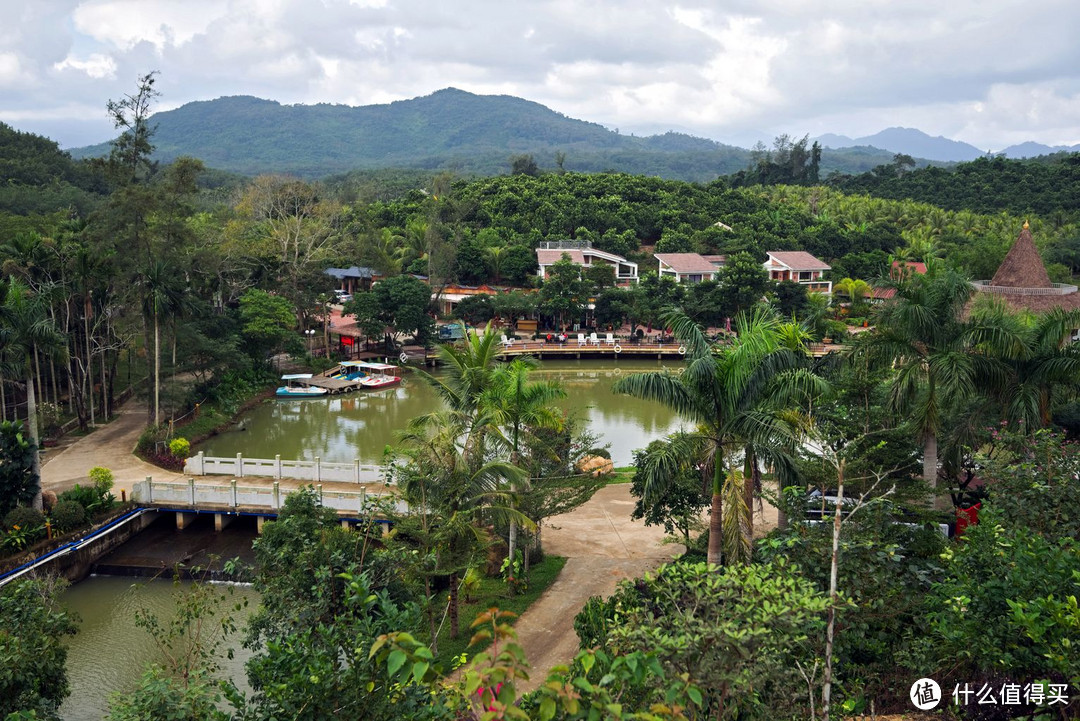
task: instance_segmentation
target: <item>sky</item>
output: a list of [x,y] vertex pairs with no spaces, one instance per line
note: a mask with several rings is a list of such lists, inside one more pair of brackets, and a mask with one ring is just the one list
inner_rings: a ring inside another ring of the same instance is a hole
[[159,111],[226,95],[252,95],[289,104],[331,103],[365,105],[418,97],[449,86],[480,94],[508,94],[536,101],[566,115],[630,133],[649,134],[674,130],[746,147],[784,132],[794,137],[835,133],[857,138],[893,126],[913,127],[994,151],[1029,139],[1052,146],[1080,144],[1080,4],[1072,0],[720,0],[669,3],[656,0],[177,0],[0,0],[0,120],[22,130],[43,134],[70,148],[113,138],[105,102],[135,91],[138,76],[158,70]]

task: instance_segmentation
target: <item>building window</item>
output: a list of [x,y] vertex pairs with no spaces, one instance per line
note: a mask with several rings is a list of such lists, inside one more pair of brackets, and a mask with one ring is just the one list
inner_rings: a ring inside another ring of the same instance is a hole
[[813,273],[810,271],[799,271],[799,281],[809,281],[813,279]]

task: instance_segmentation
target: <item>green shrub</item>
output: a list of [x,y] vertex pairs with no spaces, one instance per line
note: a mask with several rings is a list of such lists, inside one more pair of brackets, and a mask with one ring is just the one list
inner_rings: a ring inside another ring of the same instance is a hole
[[57,502],[50,515],[50,519],[53,527],[60,532],[65,532],[77,529],[88,524],[89,518],[85,507],[77,501],[71,500],[62,500]]
[[45,517],[42,512],[27,506],[18,506],[8,513],[4,519],[4,529],[9,530],[17,526],[24,528],[43,528],[45,523]]
[[190,455],[191,444],[186,438],[178,437],[169,442],[169,450],[172,455],[178,458],[185,459]]
[[76,485],[60,494],[57,502],[60,503],[67,501],[75,502],[81,505],[85,509],[92,511],[96,506],[99,497],[94,488],[77,484]]

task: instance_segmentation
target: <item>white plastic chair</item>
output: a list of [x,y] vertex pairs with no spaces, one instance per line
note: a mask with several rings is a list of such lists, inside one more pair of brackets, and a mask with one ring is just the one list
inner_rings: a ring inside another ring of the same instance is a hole
[[585,335],[581,333],[577,333],[577,338],[579,347],[586,345],[587,341]]
[[606,336],[605,342],[610,345],[615,345],[615,341],[614,334],[609,332]]
[[589,343],[593,345],[599,346],[599,339],[596,333],[590,333],[589,339]]
[[505,348],[509,348],[513,343],[513,339],[508,338],[504,333],[501,337],[501,342]]

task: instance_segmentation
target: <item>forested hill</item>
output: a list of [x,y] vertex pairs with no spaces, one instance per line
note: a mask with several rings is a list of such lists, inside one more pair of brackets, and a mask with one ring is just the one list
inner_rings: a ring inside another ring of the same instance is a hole
[[[190,103],[176,109],[154,114],[156,157],[165,161],[184,154],[202,159],[207,166],[247,174],[286,172],[311,179],[358,169],[391,168],[449,169],[464,175],[492,175],[508,172],[513,154],[532,154],[541,169],[556,167],[561,153],[565,170],[588,172],[610,170],[703,182],[746,168],[751,158],[747,150],[677,133],[642,138],[621,134],[594,123],[569,118],[535,102],[509,96],[483,96],[447,88],[424,97],[386,104],[357,107],[338,105],[285,105],[244,95]],[[857,173],[892,157],[887,152],[868,149],[860,154],[839,156],[839,165],[826,155],[822,167]],[[72,150],[77,157],[108,154],[108,144]]]
[[998,157],[992,159],[982,158],[946,169],[933,166],[912,171],[898,163],[881,165],[868,172],[832,183],[847,193],[864,193],[882,198],[899,200],[906,199],[929,203],[951,210],[965,210],[989,214],[1005,211],[1016,214],[1034,213],[1049,217],[1058,214],[1075,217],[1080,213],[1080,153],[1061,153],[1028,160],[1010,160]]
[[72,208],[84,214],[107,190],[102,174],[85,162],[75,161],[53,141],[38,135],[18,131],[0,122],[0,211],[22,216],[49,213],[59,210]]

